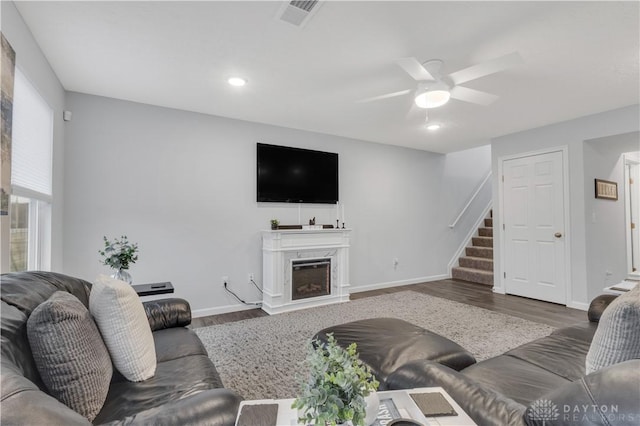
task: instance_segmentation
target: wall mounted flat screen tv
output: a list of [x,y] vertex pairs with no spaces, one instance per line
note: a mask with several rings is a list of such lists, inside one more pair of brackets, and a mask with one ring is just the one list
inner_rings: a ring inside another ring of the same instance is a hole
[[257,202],[313,203],[334,204],[338,201],[338,154],[304,149],[257,143]]

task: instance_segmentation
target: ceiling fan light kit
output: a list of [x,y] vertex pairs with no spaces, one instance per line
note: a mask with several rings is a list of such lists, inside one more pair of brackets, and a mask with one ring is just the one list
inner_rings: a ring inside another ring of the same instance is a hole
[[448,90],[428,90],[419,94],[415,98],[415,102],[418,107],[427,109],[432,108],[436,108],[445,105],[449,100],[451,95]]
[[[435,108],[445,105],[451,98],[461,101],[484,106],[488,106],[497,100],[499,96],[459,85],[474,80],[496,73],[501,72],[524,62],[518,51],[478,64],[466,68],[447,75],[442,75],[441,70],[443,66],[443,61],[439,59],[434,59],[421,63],[414,57],[397,59],[396,63],[419,84],[413,100],[417,106],[424,109]],[[364,99],[359,102],[368,102],[381,100],[403,95],[410,93],[412,89],[408,89]]]

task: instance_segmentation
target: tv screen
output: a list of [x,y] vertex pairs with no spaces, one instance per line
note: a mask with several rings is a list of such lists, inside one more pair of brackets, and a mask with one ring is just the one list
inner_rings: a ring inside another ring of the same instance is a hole
[[317,203],[335,204],[338,200],[338,154],[304,149],[257,143],[257,202]]

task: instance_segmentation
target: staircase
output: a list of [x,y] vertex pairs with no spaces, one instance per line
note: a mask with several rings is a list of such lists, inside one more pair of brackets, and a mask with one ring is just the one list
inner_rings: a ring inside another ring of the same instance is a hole
[[478,236],[472,237],[472,246],[465,247],[465,255],[458,258],[459,266],[452,267],[452,278],[480,284],[493,286],[493,234],[492,209],[488,218],[485,218],[483,227],[478,228]]

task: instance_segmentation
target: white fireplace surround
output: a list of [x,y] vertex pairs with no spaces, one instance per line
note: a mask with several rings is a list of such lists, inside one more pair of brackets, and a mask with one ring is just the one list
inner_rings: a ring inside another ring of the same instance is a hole
[[[274,314],[317,306],[348,301],[349,297],[349,252],[350,242],[349,237],[350,229],[322,229],[320,230],[270,230],[262,232],[263,248],[263,302],[262,309],[269,314]],[[296,300],[292,300],[292,261],[302,259],[308,260],[319,259],[331,259],[331,293],[327,295]]]

